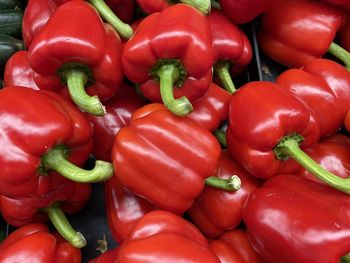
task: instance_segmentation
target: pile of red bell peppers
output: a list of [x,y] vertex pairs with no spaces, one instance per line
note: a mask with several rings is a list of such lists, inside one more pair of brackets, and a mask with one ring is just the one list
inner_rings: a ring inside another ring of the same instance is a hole
[[[13,229],[0,244],[0,263],[31,262],[41,263],[56,262],[60,263],[83,262],[87,233],[82,233],[73,228],[66,214],[78,214],[90,199],[93,183],[103,185],[106,216],[110,233],[119,246],[112,247],[108,244],[101,255],[88,262],[93,263],[215,262],[232,263],[329,263],[350,262],[350,5],[348,0],[183,0],[177,1],[157,0],[29,0],[24,10],[22,32],[25,49],[14,53],[7,61],[3,76],[4,86],[0,91],[0,214]],[[250,71],[256,67],[257,50],[284,69],[282,73],[268,81],[251,78]],[[256,29],[256,35],[251,36],[251,28]],[[86,166],[93,159],[93,167]]]

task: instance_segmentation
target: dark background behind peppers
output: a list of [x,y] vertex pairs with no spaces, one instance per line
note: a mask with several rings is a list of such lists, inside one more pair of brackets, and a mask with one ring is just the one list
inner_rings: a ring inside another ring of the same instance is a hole
[[[116,248],[117,244],[113,239],[108,227],[104,204],[104,186],[102,183],[92,184],[92,194],[91,198],[84,208],[77,214],[69,216],[68,217],[74,229],[83,233],[87,241],[87,246],[82,249],[82,262],[85,263],[101,254],[99,248],[104,249],[103,245],[107,245],[106,249]],[[239,87],[248,82],[255,80],[262,80],[273,81],[280,73],[286,69],[282,66],[268,59],[259,49],[256,38],[256,32],[259,26],[257,21],[253,21],[252,23],[241,26],[248,37],[251,43],[253,51],[254,52],[252,61],[245,71],[240,75],[233,79],[235,86]],[[0,240],[14,230],[14,228],[6,224],[6,222],[0,217]],[[87,169],[92,168],[94,161],[92,157],[86,164]]]

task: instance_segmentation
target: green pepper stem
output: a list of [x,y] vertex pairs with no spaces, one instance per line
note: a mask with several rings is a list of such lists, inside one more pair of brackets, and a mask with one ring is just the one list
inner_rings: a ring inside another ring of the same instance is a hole
[[350,53],[346,50],[334,42],[333,41],[328,50],[328,52],[338,59],[344,63],[345,67],[349,72],[350,70]]
[[105,2],[106,1],[100,0],[88,0],[95,8],[103,19],[109,23],[119,34],[122,38],[126,40],[130,38],[133,34],[133,30],[130,25],[127,24],[120,20],[116,15]]
[[307,155],[304,151],[299,148],[299,142],[303,139],[300,135],[294,134],[295,135],[285,136],[275,148],[274,150],[277,158],[280,159],[285,159],[289,157],[293,158],[297,162],[308,171],[320,180],[333,187],[345,193],[350,194],[350,179],[344,179],[333,174],[326,170]]
[[66,79],[68,90],[70,95],[72,99],[79,108],[94,115],[103,115],[107,112],[101,102],[97,96],[89,96],[86,92],[85,88],[85,84],[87,80],[87,76],[86,73],[78,69],[67,69],[62,73]]
[[226,60],[218,60],[214,65],[214,70],[215,72],[218,76],[222,83],[224,87],[228,92],[232,94],[233,93],[237,90],[236,89],[233,82],[230,74],[229,71],[230,66],[230,62]]
[[55,228],[61,235],[61,236],[73,246],[77,248],[81,248],[86,246],[87,243],[84,237],[81,233],[74,230],[60,207],[56,202],[55,204],[54,204],[43,209],[44,212],[46,212],[51,222]]
[[209,14],[211,9],[211,1],[209,0],[180,0],[180,2],[193,6],[195,8],[205,15]]
[[241,186],[241,182],[240,178],[236,175],[234,175],[227,179],[220,178],[213,176],[207,177],[205,180],[205,184],[210,186],[216,188],[224,190],[234,191],[239,190]]
[[214,131],[214,134],[215,136],[223,147],[227,148],[226,135],[226,134],[223,130],[219,129],[218,129]]
[[79,167],[70,162],[66,159],[67,151],[65,148],[58,145],[52,149],[43,156],[41,160],[42,164],[40,165],[46,170],[53,170],[57,172],[68,179],[76,182],[85,183],[92,183],[105,181],[110,178],[113,174],[113,168],[112,164],[104,161],[97,160],[93,169],[91,170],[86,170]]
[[350,263],[350,254],[349,254],[342,256],[340,260],[340,263]]
[[185,116],[190,113],[193,109],[192,105],[188,99],[184,96],[175,100],[173,93],[173,86],[175,82],[179,79],[180,73],[178,69],[175,65],[171,64],[164,64],[157,69],[156,73],[159,78],[160,82],[160,93],[164,104],[174,115],[181,116]]

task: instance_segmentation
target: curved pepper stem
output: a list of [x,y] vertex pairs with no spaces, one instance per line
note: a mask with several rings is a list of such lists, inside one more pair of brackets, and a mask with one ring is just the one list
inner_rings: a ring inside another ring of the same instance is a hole
[[180,78],[180,74],[179,70],[176,65],[172,64],[165,64],[160,66],[156,69],[155,74],[159,77],[160,83],[160,93],[164,104],[174,115],[181,116],[185,116],[190,113],[193,109],[193,107],[189,100],[184,96],[175,100],[173,93],[173,87],[175,82]]
[[110,8],[103,0],[88,0],[95,8],[103,19],[109,23],[119,34],[123,39],[127,40],[134,34],[133,30],[130,25],[127,24],[120,20],[116,15]]
[[231,76],[229,72],[230,62],[226,60],[218,60],[214,65],[214,70],[216,74],[217,74],[223,85],[225,89],[226,90],[230,93],[232,94],[233,93],[237,90],[236,89],[232,80]]
[[77,248],[81,248],[86,246],[87,244],[86,240],[82,234],[81,233],[74,230],[68,220],[60,207],[56,202],[55,204],[54,204],[43,209],[44,212],[46,212],[51,222],[54,226],[57,231],[61,234],[61,236],[73,246]]
[[348,255],[344,255],[342,258],[341,256],[340,263],[350,263],[350,254],[346,254]]
[[180,2],[193,6],[195,8],[205,15],[209,14],[211,10],[211,1],[209,0],[180,0]]
[[210,186],[216,188],[224,190],[234,191],[239,190],[241,186],[241,182],[240,178],[236,175],[234,175],[227,179],[220,178],[213,176],[211,176],[205,179],[205,184]]
[[89,96],[86,92],[85,88],[85,84],[87,81],[87,76],[85,72],[81,70],[77,69],[66,69],[62,74],[66,79],[68,90],[72,99],[79,108],[94,115],[104,115],[106,112],[105,108],[97,96]]
[[86,170],[79,167],[69,162],[66,158],[68,151],[65,147],[61,145],[57,145],[43,156],[41,160],[41,172],[44,173],[49,170],[53,170],[57,172],[68,179],[76,182],[85,183],[89,183],[102,182],[108,180],[113,174],[113,168],[112,164],[104,161],[97,160],[93,169],[91,170]]
[[328,52],[338,59],[344,63],[345,67],[349,72],[350,70],[350,53],[346,50],[340,46],[333,42],[332,43],[328,50]]
[[336,189],[348,194],[350,194],[350,179],[344,179],[337,176],[333,174],[326,170],[307,155],[304,151],[300,149],[299,144],[303,139],[302,135],[294,134],[293,135],[285,136],[280,142],[274,149],[275,154],[278,159],[285,160],[289,157],[293,158],[297,162],[308,171],[320,180],[331,186]]

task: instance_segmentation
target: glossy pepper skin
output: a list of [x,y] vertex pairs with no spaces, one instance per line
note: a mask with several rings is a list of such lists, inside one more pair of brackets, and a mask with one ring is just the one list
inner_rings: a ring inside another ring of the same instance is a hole
[[227,230],[231,230],[238,226],[242,219],[242,208],[246,200],[252,192],[259,187],[260,183],[257,179],[247,173],[231,156],[227,150],[223,150],[219,162],[218,166],[214,175],[223,178],[228,178],[234,174],[238,176],[242,182],[242,186],[239,190],[234,192],[230,191],[223,191],[206,185],[202,192],[195,200],[188,213],[195,225],[200,229],[202,233],[209,237],[214,238],[219,236]]
[[114,176],[105,182],[105,187],[104,191],[106,211],[108,224],[112,235],[113,239],[120,244],[127,238],[132,229],[139,219],[143,217],[147,212],[154,210],[154,206],[150,203],[144,199],[135,195],[131,192],[126,189],[120,182],[117,177],[118,176]]
[[5,66],[4,75],[4,86],[20,86],[30,88],[37,90],[39,89],[36,84],[34,80],[34,72],[29,64],[28,57],[28,51],[22,50],[15,53],[10,57]]
[[290,263],[294,262],[307,263],[319,263],[323,262],[336,263],[340,262],[340,258],[350,252],[350,237],[348,233],[350,228],[349,219],[349,209],[350,205],[348,196],[327,186],[293,174],[291,175],[280,175],[270,179],[260,188],[254,192],[248,200],[243,210],[243,218],[246,225],[250,241],[257,252],[266,262],[275,263],[279,262]]
[[51,262],[55,258],[55,262],[76,263],[80,263],[82,259],[80,249],[75,248],[56,235],[51,233],[46,225],[37,223],[38,224],[29,224],[17,229],[8,236],[0,245],[0,262],[20,262],[27,263],[31,262],[42,263]]
[[42,176],[38,186],[40,192],[26,196],[22,196],[10,198],[0,194],[0,207],[2,216],[8,224],[18,227],[34,222],[46,222],[48,218],[58,232],[72,245],[79,248],[86,246],[86,241],[82,234],[73,229],[66,217],[65,214],[72,214],[76,213],[82,209],[90,197],[91,193],[91,189],[90,184],[85,184],[73,182],[57,174],[53,174],[44,179]]
[[224,232],[220,237],[210,242],[210,248],[217,256],[220,260],[221,263],[263,263],[262,259],[258,255],[253,248],[248,238],[246,231],[242,229],[235,229],[228,231]]
[[132,112],[143,106],[145,102],[136,92],[133,88],[128,85],[123,83],[117,94],[112,98],[108,100],[104,103],[106,110],[106,114],[103,116],[96,116],[91,114],[87,114],[88,119],[93,123],[93,144],[92,153],[95,157],[95,158],[110,162],[111,160],[111,151],[115,136],[120,129],[121,128],[129,125]]
[[149,104],[133,113],[130,125],[121,129],[116,136],[112,151],[112,158],[116,176],[124,186],[137,195],[142,196],[159,208],[181,214],[190,207],[195,197],[199,195],[203,189],[205,179],[214,173],[220,156],[220,145],[214,136],[208,131],[204,129],[188,118],[175,116],[160,104]]
[[251,61],[252,57],[252,49],[249,40],[242,30],[234,24],[220,11],[212,10],[208,16],[207,16],[212,35],[214,50],[214,58],[216,62],[214,66],[214,71],[219,77],[225,89],[233,93],[235,89],[230,75],[235,76],[242,72]]
[[[185,4],[177,4],[173,5],[161,12],[154,13],[144,18],[138,26],[133,36],[125,45],[122,57],[122,63],[124,72],[127,78],[133,82],[140,84],[140,89],[145,96],[152,101],[157,102],[163,101],[166,106],[176,115],[186,115],[193,110],[191,103],[203,96],[208,89],[212,78],[213,52],[211,33],[206,17],[194,8]],[[190,21],[187,17],[191,17]],[[175,86],[174,90],[171,89]]]
[[[336,134],[320,141],[313,146],[305,150],[306,152],[311,158],[324,167],[324,168],[342,178],[347,178],[350,176],[348,164],[350,163],[350,139],[348,136],[341,134]],[[314,181],[321,182],[316,178],[309,172],[301,167],[294,173],[304,176]]]
[[319,138],[319,122],[313,116],[309,109],[289,92],[276,84],[262,81],[263,82],[251,82],[242,86],[239,90],[232,95],[230,103],[229,114],[229,125],[227,133],[227,142],[229,150],[235,159],[249,172],[253,175],[260,178],[268,178],[289,169],[295,167],[291,159],[284,161],[277,159],[273,149],[280,141],[284,136],[299,133],[305,138],[301,143],[301,148],[306,148],[315,144]]
[[193,111],[186,116],[193,120],[201,126],[207,130],[211,131],[215,131],[220,125],[224,121],[228,119],[229,103],[231,98],[231,94],[227,91],[220,87],[214,83],[211,83],[209,88],[205,95],[201,98],[193,103]]
[[151,14],[156,12],[160,12],[164,10],[172,5],[177,3],[181,3],[188,4],[194,7],[204,14],[206,15],[210,13],[211,11],[211,1],[205,0],[153,0],[136,0],[138,4],[145,13]]
[[345,22],[346,17],[344,11],[334,6],[319,2],[303,0],[288,0],[280,2],[280,4],[263,15],[261,21],[261,29],[258,35],[259,44],[263,51],[270,57],[281,64],[291,68],[297,68],[302,66],[311,60],[323,56],[329,49],[335,37],[337,32]]
[[309,62],[303,67],[300,69],[290,69],[284,72],[276,79],[276,83],[285,88],[307,104],[316,115],[320,123],[320,133],[321,137],[324,137],[332,135],[339,131],[343,124],[347,112],[350,107],[350,72],[339,64],[331,60],[321,59],[316,59]]
[[[34,71],[44,78],[48,78],[51,82],[47,83],[56,88],[58,92],[62,92],[70,96],[77,105],[84,110],[101,116],[105,113],[100,101],[108,99],[115,95],[121,84],[123,75],[121,68],[121,56],[122,48],[121,41],[118,35],[110,25],[104,24],[95,9],[89,4],[84,1],[70,1],[57,8],[46,24],[30,45],[28,57],[30,64]],[[61,80],[65,86],[63,91],[60,83]],[[45,88],[36,82],[40,89]],[[94,34],[91,34],[91,28],[94,28]],[[84,89],[85,86],[89,88]]]
[[85,170],[79,167],[85,163],[91,151],[92,143],[92,125],[83,114],[61,95],[48,91],[35,90],[21,87],[10,86],[0,90],[1,128],[1,134],[0,139],[2,147],[0,154],[0,163],[2,167],[0,175],[0,194],[15,198],[19,196],[27,196],[38,191],[38,185],[42,175],[50,176],[51,172],[55,171],[72,180],[80,182],[96,182],[108,179],[113,173],[112,165],[105,162],[96,161],[95,167],[91,170]]
[[220,5],[222,10],[228,18],[236,24],[244,24],[250,22],[260,15],[266,12],[276,5],[278,3],[282,0],[219,0]]
[[184,219],[172,213],[165,211],[160,210],[150,212],[140,219],[133,229],[126,241],[121,245],[116,262],[134,263],[141,262],[145,263],[156,262],[167,262],[171,263],[180,262],[203,262],[212,263],[210,262],[220,263],[219,259],[210,251],[208,242],[196,227]]

